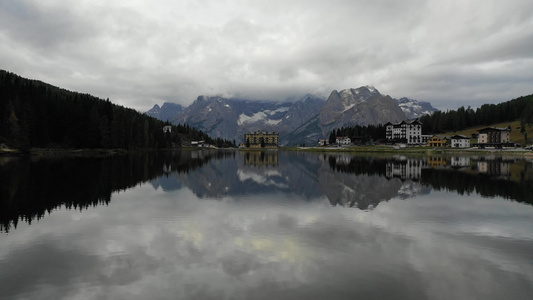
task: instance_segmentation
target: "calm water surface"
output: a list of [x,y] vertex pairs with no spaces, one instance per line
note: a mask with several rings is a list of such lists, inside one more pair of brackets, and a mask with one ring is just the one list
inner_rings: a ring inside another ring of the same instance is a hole
[[346,154],[267,152],[187,152],[124,155],[107,158],[54,157],[50,158],[0,158],[0,298],[5,299],[531,299],[533,290],[533,163],[519,158],[462,156],[456,157],[357,156]]

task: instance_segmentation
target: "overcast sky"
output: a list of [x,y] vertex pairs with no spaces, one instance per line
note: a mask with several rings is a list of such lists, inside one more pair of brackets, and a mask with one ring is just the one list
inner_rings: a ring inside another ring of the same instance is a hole
[[454,109],[462,105],[476,107],[484,103],[497,103],[533,93],[533,0],[459,0],[455,1],[389,0],[287,0],[243,1],[165,0],[158,1],[128,0],[90,0],[78,1],[56,0],[0,0],[0,68],[28,78],[41,80],[60,87],[109,99],[115,103],[143,111],[166,101],[189,105],[200,95],[214,95],[269,100],[279,100],[311,93],[327,97],[331,91],[370,85],[395,98],[407,97],[430,102],[439,109]]

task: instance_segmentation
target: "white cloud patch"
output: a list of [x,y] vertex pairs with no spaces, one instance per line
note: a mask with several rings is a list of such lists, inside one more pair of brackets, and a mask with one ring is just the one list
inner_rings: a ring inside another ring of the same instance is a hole
[[280,188],[288,188],[287,184],[283,183],[278,183],[268,177],[272,177],[281,176],[281,175],[278,171],[267,172],[263,174],[261,174],[249,171],[244,171],[239,169],[237,172],[238,177],[241,182],[244,182],[248,180],[254,181],[260,185],[265,186],[274,186]]

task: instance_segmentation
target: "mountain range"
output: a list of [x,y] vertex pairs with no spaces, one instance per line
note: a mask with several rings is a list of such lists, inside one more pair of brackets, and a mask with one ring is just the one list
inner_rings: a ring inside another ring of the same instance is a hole
[[192,104],[185,108],[178,104],[166,102],[161,106],[156,105],[150,110],[146,114],[174,124],[187,124],[205,132],[210,136],[232,140],[241,141],[245,133],[259,130],[264,131],[274,131],[280,133],[280,144],[284,145],[301,144],[313,145],[319,139],[327,138],[330,131],[336,128],[359,125],[375,125],[417,118],[437,110],[428,102],[420,102],[416,100],[407,98],[395,99],[381,94],[375,87],[364,86],[356,89],[346,89],[339,91],[333,90],[327,99],[309,94],[293,102],[255,101],[243,99],[225,98],[218,96],[199,96]]

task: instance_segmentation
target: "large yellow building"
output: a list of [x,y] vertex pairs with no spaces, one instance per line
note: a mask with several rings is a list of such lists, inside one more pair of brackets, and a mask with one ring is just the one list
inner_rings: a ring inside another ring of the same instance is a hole
[[245,134],[244,139],[244,143],[245,147],[250,148],[278,148],[279,138],[279,134],[275,132],[269,132],[255,131],[257,132],[249,133]]

